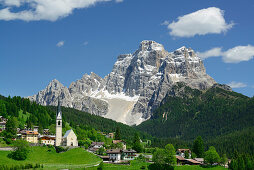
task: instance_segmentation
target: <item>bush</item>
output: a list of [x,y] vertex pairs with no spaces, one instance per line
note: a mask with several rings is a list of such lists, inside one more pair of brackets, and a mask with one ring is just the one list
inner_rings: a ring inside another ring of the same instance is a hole
[[30,147],[28,142],[23,140],[18,140],[14,142],[14,151],[9,154],[8,157],[11,157],[12,159],[19,160],[25,160],[27,158],[29,151],[29,149]]
[[39,168],[43,168],[43,165],[37,164],[34,165],[30,164],[26,164],[22,165],[0,165],[0,170],[9,170],[24,169],[32,169],[33,168],[34,169]]
[[55,152],[56,151],[54,147],[55,146],[49,145],[47,145],[48,149],[48,152]]
[[150,164],[148,167],[149,170],[174,170],[174,167],[167,164]]
[[59,146],[55,146],[55,149],[57,153],[66,152],[68,149],[68,147],[66,148]]
[[146,166],[144,165],[139,168],[141,169],[146,169]]

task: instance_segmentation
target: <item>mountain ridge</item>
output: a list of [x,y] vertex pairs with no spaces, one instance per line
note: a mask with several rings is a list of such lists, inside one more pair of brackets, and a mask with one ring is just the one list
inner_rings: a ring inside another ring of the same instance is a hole
[[169,52],[164,49],[164,46],[154,41],[145,40],[140,43],[138,50],[131,54],[123,54],[118,56],[116,62],[113,67],[112,72],[103,78],[92,72],[90,75],[86,74],[80,79],[72,83],[68,88],[63,86],[59,81],[55,80],[51,81],[47,87],[35,95],[28,97],[31,100],[43,105],[56,105],[58,96],[62,101],[63,106],[85,111],[90,113],[108,118],[130,125],[138,124],[150,118],[153,112],[159,105],[167,93],[176,82],[185,82],[189,87],[205,90],[213,86],[216,82],[207,74],[202,61],[191,48],[181,47],[173,52]]

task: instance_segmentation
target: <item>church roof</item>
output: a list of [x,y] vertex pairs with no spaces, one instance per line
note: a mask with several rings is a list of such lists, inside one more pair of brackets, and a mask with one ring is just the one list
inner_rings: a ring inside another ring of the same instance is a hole
[[62,137],[65,138],[69,135],[72,130],[73,132],[72,128],[71,130],[66,131],[65,135]]

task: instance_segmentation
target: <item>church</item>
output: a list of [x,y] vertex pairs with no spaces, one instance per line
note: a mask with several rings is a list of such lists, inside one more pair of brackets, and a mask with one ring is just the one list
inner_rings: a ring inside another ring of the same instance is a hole
[[61,110],[60,101],[58,101],[58,107],[56,117],[56,133],[55,142],[55,146],[78,146],[77,136],[76,135],[72,129],[67,131],[63,137],[62,136],[62,114]]

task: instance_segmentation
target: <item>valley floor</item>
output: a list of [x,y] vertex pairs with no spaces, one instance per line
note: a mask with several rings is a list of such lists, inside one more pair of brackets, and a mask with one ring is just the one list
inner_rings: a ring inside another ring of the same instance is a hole
[[[7,157],[10,151],[0,151],[0,165],[8,165],[9,167],[17,165],[22,165],[31,164],[33,165],[38,164],[43,165],[43,169],[53,170],[54,169],[83,169],[85,168],[91,170],[97,170],[98,166],[102,160],[98,157],[93,154],[88,152],[81,148],[72,149],[66,152],[60,153],[56,153],[54,149],[46,147],[32,147],[27,159],[23,161],[17,161]],[[136,160],[133,160],[130,165],[125,165],[111,164],[103,163],[103,169],[116,170],[120,170],[124,169],[131,170],[135,170],[143,168],[147,169],[151,163],[144,162]],[[216,170],[226,169],[220,166],[211,168],[203,168],[199,166],[176,166],[175,170],[207,170],[209,169]]]
[[22,161],[17,161],[10,158],[8,158],[8,153],[9,155],[10,151],[0,151],[0,165],[6,165],[11,166],[20,165],[31,164],[33,165],[38,164],[43,165],[44,169],[55,169],[72,168],[70,169],[83,168],[90,167],[96,165],[98,165],[102,160],[96,156],[88,152],[81,148],[75,148],[63,153],[56,153],[55,150],[51,149],[47,147],[32,147],[28,157],[26,160]]
[[[143,169],[148,169],[148,167],[150,164],[151,163],[143,162],[142,162],[134,160],[133,162],[132,160],[130,165],[125,165],[109,164],[105,164],[104,162],[103,169],[107,170],[132,170]],[[198,166],[191,166],[186,165],[182,166],[177,166],[176,165],[175,170],[222,170],[226,168],[219,166],[218,166],[211,168],[205,168]],[[91,168],[86,168],[89,170],[97,170],[97,167],[89,167]]]

